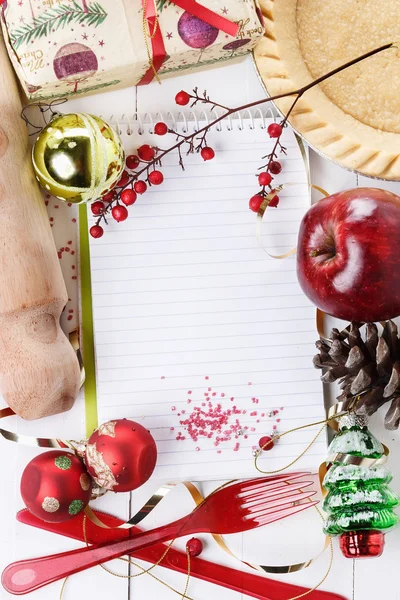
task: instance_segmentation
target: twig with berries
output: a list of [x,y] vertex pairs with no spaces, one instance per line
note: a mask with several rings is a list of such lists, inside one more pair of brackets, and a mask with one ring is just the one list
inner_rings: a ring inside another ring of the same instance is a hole
[[126,220],[128,216],[128,207],[136,202],[138,195],[144,194],[151,185],[157,186],[162,184],[164,177],[160,169],[164,157],[171,152],[177,151],[179,165],[184,169],[183,150],[186,146],[186,154],[199,153],[204,161],[212,160],[216,153],[207,143],[207,133],[222,120],[240,111],[283,98],[293,96],[294,100],[289,110],[280,123],[271,123],[268,127],[267,132],[275,141],[271,153],[265,156],[267,163],[260,168],[264,169],[258,176],[258,181],[261,189],[249,200],[249,208],[256,213],[266,197],[269,197],[268,207],[278,206],[279,198],[274,192],[273,177],[281,172],[282,166],[278,159],[278,153],[286,154],[286,149],[281,142],[281,137],[289,117],[299,100],[307,91],[340,72],[372,56],[392,47],[393,43],[388,43],[342,65],[297,90],[265,98],[232,108],[220,104],[210,99],[205,90],[201,96],[195,87],[191,95],[185,91],[180,91],[175,98],[176,103],[181,106],[202,104],[211,105],[211,110],[218,108],[223,109],[223,113],[197,131],[184,135],[170,129],[166,123],[160,122],[155,124],[154,133],[159,136],[164,136],[169,133],[176,135],[176,142],[165,150],[145,144],[138,148],[136,155],[129,155],[126,159],[126,168],[114,188],[91,205],[92,212],[99,218],[90,229],[91,237],[100,238],[104,232],[103,225],[109,215],[118,222]]

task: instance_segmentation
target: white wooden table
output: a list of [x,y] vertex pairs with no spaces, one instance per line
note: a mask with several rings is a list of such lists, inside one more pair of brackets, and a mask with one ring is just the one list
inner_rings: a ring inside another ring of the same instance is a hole
[[[181,89],[191,90],[195,86],[206,90],[216,101],[229,106],[239,105],[263,97],[264,92],[258,80],[251,59],[209,71],[196,73],[165,81],[160,88],[156,82],[149,86],[109,93],[70,102],[69,109],[90,112],[108,117],[112,115],[139,112],[175,112],[174,95]],[[76,548],[76,542],[17,524],[14,516],[23,506],[19,493],[19,477],[27,462],[37,454],[36,450],[0,440],[1,464],[0,529],[0,570],[11,561]],[[342,595],[349,600],[399,600],[398,565],[400,542],[400,527],[387,536],[384,555],[379,559],[360,561],[355,564],[340,555],[336,542],[332,572],[322,588]],[[243,545],[241,538],[232,540],[232,545],[247,558],[264,562],[297,561],[314,556],[321,546],[322,537],[314,517],[306,511],[288,523],[271,525],[263,534],[265,547],[260,554],[261,542],[257,535],[251,536]],[[89,598],[94,595],[97,600],[120,600],[153,598],[172,599],[178,596],[147,575],[131,579],[113,577],[98,568],[73,576],[67,583],[63,600]],[[78,401],[71,413],[33,423],[27,423],[15,418],[2,422],[1,426],[34,436],[55,436],[75,439],[84,434],[82,401]],[[359,177],[332,164],[311,151],[312,182],[332,192],[361,185],[386,187],[400,194],[400,184],[386,184]],[[371,429],[391,450],[389,465],[394,474],[393,488],[400,491],[400,434],[383,430],[382,412],[371,421]],[[126,519],[155,489],[145,485],[143,490],[133,496],[131,506],[127,495],[110,495],[99,501],[98,506]],[[148,527],[160,524],[180,515],[185,506],[189,509],[191,504],[184,492],[177,492],[163,503],[163,507],[145,522]],[[318,582],[326,570],[329,555],[325,555],[309,568],[301,572],[279,577],[283,580],[312,587]],[[246,597],[192,578],[188,593],[194,600],[206,597],[233,600]],[[208,542],[202,557],[238,567],[237,563],[219,550],[213,542]],[[154,573],[179,590],[184,590],[185,577],[157,567]],[[59,597],[61,583],[59,582],[32,594],[35,600],[52,600]],[[119,561],[111,565],[119,574],[128,575],[128,568]],[[0,598],[5,600],[12,597],[0,588]],[[176,544],[183,550],[185,540]]]

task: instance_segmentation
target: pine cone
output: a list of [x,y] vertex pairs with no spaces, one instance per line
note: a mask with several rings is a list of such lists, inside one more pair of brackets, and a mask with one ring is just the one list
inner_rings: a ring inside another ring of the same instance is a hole
[[[337,328],[332,330],[330,340],[326,341],[318,340],[316,346],[319,352],[313,359],[314,366],[325,371],[321,378],[324,383],[332,383],[338,380],[342,392],[336,400],[344,402],[344,407],[348,408],[355,397],[360,396],[355,408],[357,413],[370,416],[384,404],[391,401],[391,405],[385,417],[385,427],[391,430],[398,429],[400,422],[400,340],[398,336],[398,329],[394,322],[390,320],[386,322],[381,336],[379,336],[377,326],[372,323],[360,326],[354,323],[340,333]],[[365,327],[365,341],[361,338],[360,327]]]

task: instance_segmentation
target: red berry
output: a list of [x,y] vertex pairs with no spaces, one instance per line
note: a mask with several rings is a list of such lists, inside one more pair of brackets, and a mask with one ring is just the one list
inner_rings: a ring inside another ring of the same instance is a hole
[[138,148],[138,154],[140,159],[146,162],[150,162],[154,158],[156,154],[156,150],[151,146],[147,144],[145,144]]
[[214,150],[210,147],[204,147],[201,151],[201,155],[205,162],[206,161],[211,160],[214,158],[215,154]]
[[118,222],[125,221],[128,217],[128,211],[125,206],[117,205],[112,208],[111,214],[112,212],[112,217]]
[[154,133],[157,135],[163,136],[163,135],[167,134],[168,130],[168,126],[163,122],[158,122],[157,124],[156,122],[154,129]]
[[258,179],[260,185],[262,186],[266,186],[270,184],[272,180],[272,177],[270,173],[266,172],[263,172],[259,174]]
[[108,203],[112,201],[115,197],[115,191],[111,190],[102,197],[102,199],[103,201]]
[[145,181],[139,180],[134,183],[134,189],[137,194],[141,194],[145,193],[147,189],[147,185]]
[[122,187],[126,186],[129,182],[129,175],[127,171],[125,170],[124,170],[118,182],[118,187]]
[[282,169],[282,166],[280,162],[276,161],[272,161],[269,166],[269,170],[272,174],[276,175],[280,173]]
[[276,138],[280,137],[281,134],[283,129],[281,125],[277,123],[273,123],[268,126],[267,131],[270,137],[272,138]]
[[269,202],[269,207],[277,207],[279,203],[280,198],[276,195],[274,196],[273,196]]
[[200,539],[194,537],[189,540],[188,540],[186,544],[186,548],[192,558],[200,555],[203,549],[203,545]]
[[151,184],[155,185],[159,185],[163,182],[164,178],[162,173],[159,171],[155,170],[150,173],[148,178]]
[[123,203],[127,206],[134,204],[137,198],[137,195],[135,191],[131,189],[126,189],[121,192],[120,198]]
[[135,155],[128,155],[126,159],[126,165],[128,169],[133,170],[137,168],[140,163],[139,157]]
[[264,197],[261,195],[257,194],[252,197],[249,202],[249,208],[254,212],[258,212],[263,201],[264,201]]
[[91,210],[94,216],[95,215],[101,215],[105,207],[104,203],[101,201],[95,201],[91,206]]
[[176,104],[183,106],[188,104],[190,101],[190,95],[186,92],[182,90],[175,96],[175,100]]
[[93,225],[90,229],[89,231],[91,236],[94,238],[101,238],[104,232],[103,228],[99,225]]
[[274,444],[273,438],[269,436],[264,436],[260,438],[259,443],[259,447],[264,450],[267,451],[271,450],[273,448]]

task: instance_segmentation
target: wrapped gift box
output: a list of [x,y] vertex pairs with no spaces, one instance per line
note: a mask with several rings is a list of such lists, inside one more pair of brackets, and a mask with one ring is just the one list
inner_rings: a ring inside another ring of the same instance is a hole
[[13,64],[28,99],[32,101],[92,93],[102,90],[148,83],[153,80],[211,66],[220,62],[236,58],[249,52],[263,34],[263,22],[261,12],[254,0],[81,0],[0,0],[3,35]]

